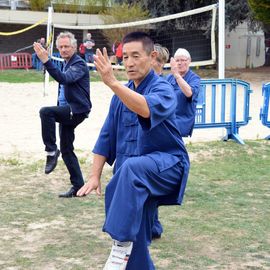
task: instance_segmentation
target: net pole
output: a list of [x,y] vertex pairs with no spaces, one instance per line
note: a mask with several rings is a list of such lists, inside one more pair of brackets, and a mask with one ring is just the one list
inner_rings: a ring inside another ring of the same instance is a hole
[[[218,62],[218,78],[220,79],[224,79],[225,77],[225,0],[219,0],[219,16],[218,35],[218,53],[219,57]],[[223,139],[226,134],[226,133],[225,129],[221,129],[220,132],[221,139],[222,137]],[[221,85],[218,86],[221,87]]]
[[[48,7],[48,15],[47,30],[47,34],[46,38],[47,42],[50,42],[49,41],[51,37],[52,21],[52,17],[53,9],[52,7]],[[48,94],[49,75],[49,74],[47,70],[45,72],[44,81],[44,85],[43,96],[47,96]],[[52,53],[52,42],[48,43],[48,44],[49,54],[50,56]]]
[[225,77],[225,0],[219,0],[219,25],[218,30],[219,28],[218,41],[219,41],[218,44],[219,49],[218,50],[219,57],[218,62],[218,73],[219,79],[224,79]]

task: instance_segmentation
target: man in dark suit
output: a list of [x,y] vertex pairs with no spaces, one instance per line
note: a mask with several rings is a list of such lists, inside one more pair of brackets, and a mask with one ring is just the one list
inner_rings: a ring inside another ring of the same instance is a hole
[[[34,43],[34,49],[37,55],[49,73],[59,84],[57,106],[45,107],[41,108],[40,113],[42,128],[42,136],[47,154],[47,159],[44,173],[48,174],[54,170],[57,164],[57,160],[61,152],[65,164],[69,172],[72,186],[67,192],[59,194],[59,197],[63,197],[68,198],[76,196],[77,191],[84,185],[84,182],[79,163],[74,151],[73,143],[75,138],[74,130],[88,115],[91,109],[90,92],[89,72],[86,64],[84,60],[76,54],[77,48],[77,42],[73,34],[69,32],[62,32],[57,36],[56,44],[61,56],[64,60],[64,64],[61,71],[49,58],[46,49],[42,47],[40,43]],[[56,122],[59,122],[60,146],[60,152],[56,144]]]

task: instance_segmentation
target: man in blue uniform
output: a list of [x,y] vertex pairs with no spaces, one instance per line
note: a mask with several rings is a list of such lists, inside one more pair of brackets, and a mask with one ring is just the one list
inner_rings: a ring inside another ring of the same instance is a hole
[[[153,69],[159,76],[163,77],[163,70],[164,66],[167,62],[169,58],[169,52],[167,48],[157,43],[154,44],[154,49],[156,53],[156,57],[153,60],[151,64]],[[163,233],[163,228],[159,220],[158,215],[158,211],[157,209],[154,219],[154,223],[152,227],[152,239],[158,239],[160,238],[162,233]]]
[[78,196],[86,195],[95,190],[97,194],[101,194],[101,185],[100,178],[105,162],[111,165],[114,163],[113,175],[105,190],[105,207],[106,217],[103,229],[113,238],[113,244],[110,255],[103,270],[151,270],[155,269],[149,253],[148,246],[151,241],[151,229],[156,208],[159,205],[181,204],[185,190],[189,168],[189,158],[180,134],[176,127],[176,118],[175,114],[176,104],[175,94],[170,84],[156,74],[151,68],[151,61],[156,56],[154,51],[153,42],[147,34],[142,32],[133,32],[126,35],[123,40],[123,61],[129,81],[125,86],[116,80],[105,47],[102,52],[98,49],[95,58],[95,65],[104,82],[114,93],[110,106],[109,112],[94,148],[94,156],[92,168],[89,180],[78,192]]
[[[86,63],[76,54],[77,46],[77,42],[73,34],[69,32],[62,32],[57,36],[56,44],[61,56],[65,60],[62,71],[49,59],[47,50],[38,43],[34,43],[34,49],[37,55],[42,62],[49,73],[59,84],[57,106],[44,107],[40,109],[40,113],[42,128],[42,136],[47,154],[47,159],[44,173],[49,174],[54,170],[57,164],[57,160],[61,150],[62,157],[69,172],[72,186],[67,192],[59,194],[59,197],[70,198],[76,196],[77,191],[84,185],[84,182],[78,160],[74,152],[73,144],[75,137],[74,130],[89,114],[91,107],[90,95],[89,72]],[[59,122],[60,146],[60,152],[56,144],[56,122]]]
[[[171,83],[175,91],[177,98],[177,106],[176,111],[177,125],[178,129],[181,133],[182,137],[187,137],[192,135],[192,133],[195,121],[196,108],[200,87],[200,77],[192,71],[189,67],[191,62],[191,58],[190,54],[187,50],[183,48],[179,48],[175,53],[173,59],[172,57],[170,62],[171,68],[171,74],[166,77],[166,80]],[[163,231],[162,225],[158,219],[158,211],[155,216],[154,224],[152,230],[152,239],[160,238]]]
[[156,51],[156,55],[157,54],[155,59],[153,59],[152,63],[152,67],[153,69],[158,75],[163,76],[163,69],[169,58],[169,52],[167,48],[157,43],[154,44],[154,50]]
[[171,68],[171,74],[166,77],[167,81],[170,82],[176,92],[178,105],[176,111],[178,127],[183,137],[191,136],[193,129],[195,121],[196,107],[198,99],[200,88],[200,77],[196,74],[189,68],[191,61],[191,57],[189,53],[186,49],[180,48],[175,52],[173,59],[172,57],[170,62]]

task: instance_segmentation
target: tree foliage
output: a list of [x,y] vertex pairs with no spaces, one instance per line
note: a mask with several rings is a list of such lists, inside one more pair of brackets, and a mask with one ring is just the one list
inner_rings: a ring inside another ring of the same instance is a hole
[[270,1],[268,0],[248,0],[248,3],[253,13],[255,18],[260,21],[261,21],[265,28],[269,30],[267,31],[270,31]]
[[[150,13],[152,17],[158,17],[181,12],[193,9],[198,8],[217,3],[217,0],[173,0],[175,1],[167,0],[160,1],[152,0],[137,0],[136,2],[141,3]],[[229,30],[233,30],[239,24],[247,20],[250,26],[254,26],[254,22],[251,15],[252,14],[248,4],[248,0],[226,0],[225,11],[225,22],[226,26]],[[185,23],[185,27],[194,28],[202,25],[208,23],[197,20],[191,20],[181,20]],[[170,29],[174,29],[178,25],[171,22],[167,22]],[[117,3],[123,3],[123,0],[118,0]],[[134,2],[133,0],[127,0],[128,3]],[[257,2],[261,2],[260,0],[255,1]],[[262,2],[267,2],[266,0]]]
[[[112,24],[128,22],[133,21],[137,21],[149,18],[149,13],[148,11],[143,9],[140,3],[135,3],[127,4],[129,3],[125,3],[123,4],[115,4],[112,8],[108,9],[100,14],[106,25],[107,24]],[[139,28],[133,27],[127,27],[125,28],[121,28],[104,30],[102,31],[104,35],[107,39],[111,45],[116,41],[121,41],[121,40],[127,33],[133,31],[135,31]]]

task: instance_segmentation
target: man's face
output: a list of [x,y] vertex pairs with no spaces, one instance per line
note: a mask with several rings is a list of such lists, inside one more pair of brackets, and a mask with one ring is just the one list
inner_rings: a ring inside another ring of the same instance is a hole
[[128,79],[133,80],[136,87],[139,85],[142,80],[146,77],[149,72],[151,68],[151,64],[153,56],[153,51],[150,55],[146,54],[148,53],[144,50],[142,42],[138,41],[132,41],[134,42],[125,43],[123,46],[123,63],[125,67],[127,73]]
[[40,41],[40,42],[43,46],[45,43],[45,38],[41,38]]
[[185,56],[178,56],[174,57],[175,60],[176,61],[179,74],[183,75],[182,76],[186,74],[189,69],[190,61],[191,63],[190,58],[189,58]]
[[75,52],[76,48],[74,48],[71,44],[70,39],[67,37],[63,37],[65,38],[60,38],[58,41],[58,47],[57,47],[59,51],[62,58],[67,61],[72,57]]

